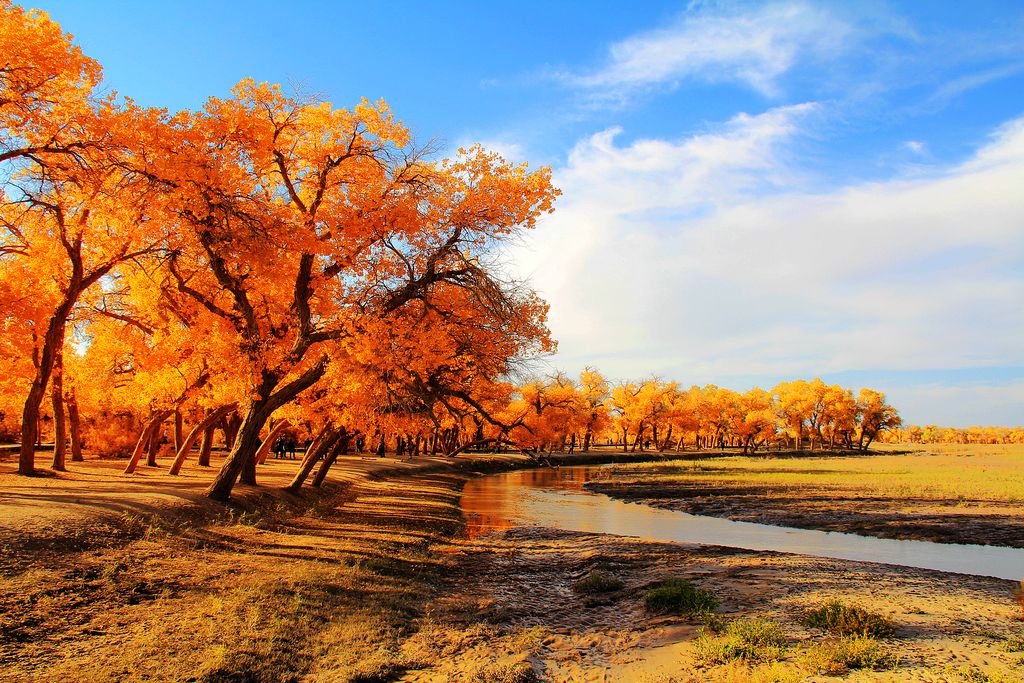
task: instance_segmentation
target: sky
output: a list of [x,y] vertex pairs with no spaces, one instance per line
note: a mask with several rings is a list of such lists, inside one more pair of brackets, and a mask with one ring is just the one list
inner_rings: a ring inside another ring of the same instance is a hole
[[514,160],[549,166],[562,193],[554,213],[500,255],[508,270],[526,278],[551,305],[550,325],[560,351],[547,364],[573,373],[592,365],[614,379],[660,378],[744,390],[801,377],[884,391],[909,424],[1024,424],[1024,4],[1010,1],[707,2],[531,1],[508,3],[396,2],[137,2],[36,0],[104,69],[104,86],[151,107],[200,108],[208,96],[224,96],[242,78],[280,83],[344,106],[384,98],[420,142],[437,141],[449,152],[477,141]]

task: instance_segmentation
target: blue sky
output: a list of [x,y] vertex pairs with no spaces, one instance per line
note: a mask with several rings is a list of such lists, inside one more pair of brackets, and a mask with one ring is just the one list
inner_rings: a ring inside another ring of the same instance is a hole
[[517,160],[550,165],[564,194],[554,215],[503,257],[552,303],[551,326],[561,348],[552,364],[573,372],[590,363],[616,379],[654,374],[688,383],[715,383],[741,390],[803,375],[886,391],[909,422],[1024,424],[1024,5],[1013,2],[668,2],[364,3],[336,2],[156,3],[39,1],[105,69],[106,86],[147,105],[193,109],[245,77],[297,85],[341,105],[384,97],[420,140],[442,139],[451,148],[478,140]]

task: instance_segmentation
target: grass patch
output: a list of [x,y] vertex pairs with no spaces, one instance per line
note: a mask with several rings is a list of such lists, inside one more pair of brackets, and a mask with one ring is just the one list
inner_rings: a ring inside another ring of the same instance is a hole
[[1004,651],[1013,653],[1018,652],[1024,652],[1024,638],[1009,638],[1002,641],[999,648]]
[[625,585],[622,581],[616,577],[598,570],[593,570],[583,577],[573,582],[572,586],[573,592],[584,594],[595,594],[613,592],[621,589]]
[[475,683],[540,683],[540,679],[532,665],[526,662],[511,664],[494,664],[488,665],[478,670],[471,680]]
[[741,618],[730,622],[721,634],[714,634],[702,628],[695,641],[696,658],[704,664],[726,664],[736,661],[752,664],[778,661],[785,656],[787,639],[778,624],[770,620]]
[[856,606],[846,604],[839,600],[831,600],[818,607],[808,610],[804,616],[803,623],[807,626],[821,629],[834,634],[842,636],[852,635],[869,636],[876,638],[891,636],[894,632],[894,627],[892,621],[885,617]]
[[697,614],[713,612],[717,607],[717,600],[710,592],[692,585],[688,580],[680,578],[673,578],[662,582],[657,586],[646,591],[643,596],[644,605],[647,610],[655,613],[678,614]]
[[840,675],[852,669],[885,670],[898,666],[898,656],[871,636],[854,635],[852,636],[842,636],[834,640],[813,645],[803,654],[802,661],[811,669],[824,675]]
[[951,681],[957,681],[963,683],[1019,683],[1020,678],[1013,674],[1009,674],[998,671],[985,671],[974,665],[960,665],[962,666],[948,669]]

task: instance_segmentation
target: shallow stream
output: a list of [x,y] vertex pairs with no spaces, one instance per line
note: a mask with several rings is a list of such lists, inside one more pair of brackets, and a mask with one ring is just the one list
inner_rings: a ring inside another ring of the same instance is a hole
[[463,491],[462,506],[471,536],[518,526],[539,526],[589,533],[603,533],[660,541],[707,544],[763,551],[776,551],[847,560],[872,562],[1016,580],[1024,578],[1024,549],[977,545],[966,545],[887,539],[844,533],[800,529],[729,520],[656,508],[640,503],[622,501],[584,489],[582,484],[602,470],[599,466],[572,466],[553,469],[523,470],[481,477],[467,483]]

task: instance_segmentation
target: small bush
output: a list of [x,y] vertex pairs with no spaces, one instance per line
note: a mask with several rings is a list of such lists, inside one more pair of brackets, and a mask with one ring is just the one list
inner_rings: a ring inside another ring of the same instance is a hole
[[894,668],[898,663],[898,657],[882,644],[870,636],[856,635],[852,636],[842,636],[835,640],[815,645],[808,649],[803,658],[807,665],[816,671],[827,675],[842,674],[851,669],[861,669],[878,670]]
[[645,608],[649,611],[659,613],[704,613],[713,612],[717,607],[717,600],[710,592],[693,586],[688,580],[679,578],[666,580],[654,588],[647,590],[643,597]]
[[948,673],[956,677],[949,680],[961,682],[962,683],[1019,683],[1019,678],[1014,674],[1009,674],[997,671],[985,671],[973,665],[961,665],[961,666],[947,669]]
[[1024,581],[1023,579],[1013,592],[1013,596],[1020,609],[1019,619],[1020,618],[1024,619]]
[[593,570],[583,577],[573,582],[572,588],[575,592],[585,594],[605,593],[620,590],[624,585],[622,581],[616,577],[597,570]]
[[772,662],[782,658],[786,651],[786,638],[778,624],[769,620],[753,619],[739,619],[729,623],[723,634],[715,635],[702,628],[695,641],[696,656],[702,662],[708,664],[725,664],[737,660],[749,663]]
[[818,628],[839,635],[857,635],[877,637],[887,637],[893,635],[894,627],[891,620],[878,614],[870,612],[859,607],[847,605],[837,599],[805,612],[804,624],[810,627]]
[[478,670],[471,680],[475,683],[539,683],[540,679],[532,665],[527,662],[522,662],[514,664],[494,664],[488,665]]
[[1001,643],[1000,647],[1003,651],[1010,652],[1024,652],[1024,639],[1020,638],[1007,638]]

